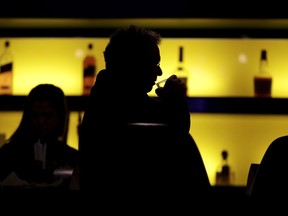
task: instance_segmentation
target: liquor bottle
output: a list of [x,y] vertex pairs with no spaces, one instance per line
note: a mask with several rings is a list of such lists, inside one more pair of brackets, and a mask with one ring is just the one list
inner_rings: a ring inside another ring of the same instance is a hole
[[228,162],[228,152],[227,150],[223,150],[221,153],[222,158],[221,163],[216,174],[216,185],[229,185],[233,184],[234,180],[234,172],[232,172],[231,167]]
[[178,60],[177,67],[174,73],[178,78],[182,80],[182,81],[185,85],[186,91],[186,97],[188,94],[188,84],[189,72],[185,66],[184,61],[184,48],[183,46],[179,46]]
[[258,73],[254,76],[254,96],[257,97],[271,97],[272,85],[272,77],[270,73],[269,68],[267,50],[263,49],[261,52],[259,64],[259,69]]
[[5,41],[4,51],[3,52],[0,57],[0,94],[11,95],[12,95],[12,81],[13,63],[13,59],[12,54],[10,50],[10,43],[9,41]]
[[89,95],[91,89],[94,84],[96,77],[96,58],[93,52],[93,44],[91,43],[89,43],[87,52],[83,62],[83,95]]

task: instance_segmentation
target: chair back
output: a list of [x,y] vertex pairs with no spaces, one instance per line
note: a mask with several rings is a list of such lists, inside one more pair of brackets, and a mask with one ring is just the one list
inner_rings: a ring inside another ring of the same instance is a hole
[[255,163],[251,163],[250,166],[247,179],[246,188],[246,192],[249,197],[251,194],[255,179],[260,164]]
[[123,198],[123,193],[129,199],[137,200],[147,198],[156,200],[163,199],[168,200],[187,199],[197,196],[203,195],[210,189],[210,185],[207,173],[200,153],[194,140],[190,134],[179,134],[164,124],[154,123],[144,123],[132,123],[121,129],[117,133],[112,136],[107,138],[107,142],[99,150],[103,153],[98,154],[100,160],[98,164],[97,175],[96,179],[101,186],[97,191],[103,194],[107,197],[114,197],[119,195]]

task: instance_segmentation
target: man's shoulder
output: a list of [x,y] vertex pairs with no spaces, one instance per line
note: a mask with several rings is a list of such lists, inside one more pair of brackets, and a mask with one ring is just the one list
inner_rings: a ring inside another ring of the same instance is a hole
[[285,136],[281,136],[273,140],[271,144],[270,143],[269,148],[274,148],[282,146],[288,149],[288,135],[283,135]]

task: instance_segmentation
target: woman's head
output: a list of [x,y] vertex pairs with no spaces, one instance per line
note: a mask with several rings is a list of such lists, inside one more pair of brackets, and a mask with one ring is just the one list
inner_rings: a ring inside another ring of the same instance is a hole
[[22,118],[20,124],[14,134],[11,138],[14,136],[23,140],[28,139],[32,139],[36,138],[44,140],[61,139],[66,136],[68,119],[69,112],[68,112],[66,100],[64,93],[61,88],[51,84],[39,84],[31,90],[27,97],[25,102],[24,107]]

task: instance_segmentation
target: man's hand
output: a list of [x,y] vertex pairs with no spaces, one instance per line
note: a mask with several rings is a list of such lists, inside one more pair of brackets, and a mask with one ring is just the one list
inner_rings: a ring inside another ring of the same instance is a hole
[[184,83],[175,75],[171,75],[167,80],[164,86],[165,87],[160,87],[155,90],[156,94],[161,98],[163,99],[176,98],[185,98],[186,96],[186,87]]

